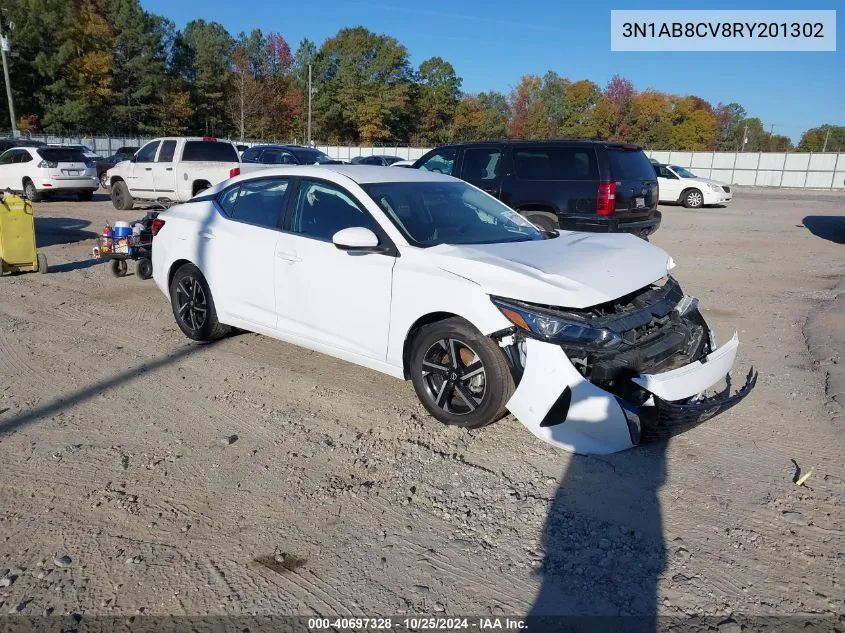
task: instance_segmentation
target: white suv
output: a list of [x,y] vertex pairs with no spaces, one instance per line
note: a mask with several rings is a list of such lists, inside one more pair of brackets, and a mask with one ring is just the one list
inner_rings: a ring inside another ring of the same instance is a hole
[[674,165],[654,164],[654,168],[658,178],[659,190],[659,202],[666,202],[680,203],[687,208],[699,208],[705,205],[726,205],[732,198],[731,187],[726,183],[699,177],[684,167]]
[[79,200],[86,201],[91,200],[99,185],[95,164],[78,150],[55,147],[18,147],[7,150],[0,157],[0,190],[22,191],[31,201],[38,201],[50,193],[76,194]]

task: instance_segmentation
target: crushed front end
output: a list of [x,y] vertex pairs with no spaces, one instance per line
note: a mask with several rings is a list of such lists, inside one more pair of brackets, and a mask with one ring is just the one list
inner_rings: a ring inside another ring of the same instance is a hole
[[[736,336],[717,350],[714,337],[698,309],[697,299],[686,296],[672,276],[616,300],[584,309],[571,309],[492,297],[494,304],[516,326],[497,335],[519,384],[507,407],[537,437],[577,453],[613,453],[652,439],[670,437],[728,409],[742,400],[754,387],[757,373],[750,371],[743,386],[731,394],[731,373],[739,343]],[[722,391],[708,395],[707,391],[724,382]]]

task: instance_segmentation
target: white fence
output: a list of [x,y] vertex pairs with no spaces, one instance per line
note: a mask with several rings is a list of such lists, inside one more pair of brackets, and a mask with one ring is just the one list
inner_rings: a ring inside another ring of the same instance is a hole
[[[663,163],[678,165],[691,169],[696,175],[738,185],[770,187],[834,189],[845,189],[845,153],[790,153],[694,152],[647,150],[647,155]],[[105,156],[111,155],[121,146],[139,146],[147,141],[149,137],[68,136],[52,135],[32,135],[33,139],[42,140],[48,143],[85,145]],[[380,155],[398,156],[404,159],[417,159],[432,148],[397,146],[366,147],[347,145],[317,145],[318,148],[334,158],[347,161],[357,156]]]

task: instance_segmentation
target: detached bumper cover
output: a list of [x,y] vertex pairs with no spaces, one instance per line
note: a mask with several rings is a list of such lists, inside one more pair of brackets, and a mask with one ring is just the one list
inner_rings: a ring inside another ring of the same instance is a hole
[[[736,405],[754,388],[757,376],[752,369],[745,384],[735,395],[730,395],[729,373],[733,366],[739,342],[736,334],[730,341],[700,361],[660,374],[642,374],[630,380],[654,396],[642,406],[628,402],[588,381],[577,370],[560,347],[533,339],[526,339],[526,358],[523,376],[507,407],[534,435],[555,446],[580,454],[606,454],[628,449],[644,439],[663,438],[679,433]],[[727,388],[715,396],[703,398],[699,396],[723,379],[727,381]]]

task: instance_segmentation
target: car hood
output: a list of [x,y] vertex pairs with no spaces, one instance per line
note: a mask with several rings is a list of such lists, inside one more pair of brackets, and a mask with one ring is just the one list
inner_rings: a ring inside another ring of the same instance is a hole
[[539,241],[473,245],[440,245],[426,249],[428,261],[443,270],[480,285],[488,294],[530,302],[573,308],[584,308],[609,301],[633,292],[665,276],[674,263],[665,251],[633,235],[589,233],[561,231],[557,238]]
[[708,184],[714,184],[720,186],[724,186],[726,183],[719,181],[701,177],[694,178],[684,178],[683,181],[691,181],[703,183]]

